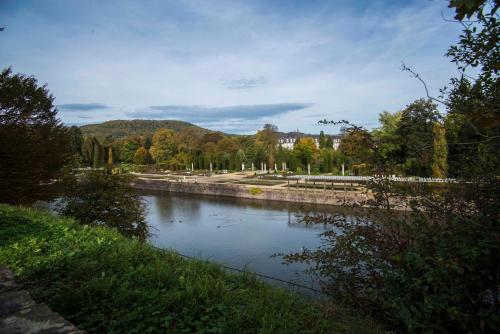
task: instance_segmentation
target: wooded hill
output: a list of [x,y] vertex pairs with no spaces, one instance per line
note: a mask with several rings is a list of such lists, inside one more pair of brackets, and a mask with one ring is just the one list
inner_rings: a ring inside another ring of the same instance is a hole
[[84,125],[80,127],[83,135],[96,136],[94,137],[103,138],[109,137],[112,139],[120,139],[131,136],[136,136],[153,135],[156,130],[160,128],[164,128],[174,130],[175,132],[188,128],[195,128],[201,135],[212,131],[187,122],[174,120],[138,120],[113,120],[98,124],[94,124]]

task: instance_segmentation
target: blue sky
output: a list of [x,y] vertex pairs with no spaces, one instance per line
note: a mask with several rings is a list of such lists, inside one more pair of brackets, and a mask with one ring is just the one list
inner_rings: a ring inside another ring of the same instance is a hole
[[283,131],[299,130],[314,133],[324,130],[333,133],[338,129],[316,124],[319,119],[345,119],[369,127],[376,126],[379,113],[384,110],[396,111],[417,98],[423,97],[424,91],[419,82],[399,70],[402,61],[416,69],[426,80],[431,91],[436,94],[456,72],[455,66],[443,56],[449,46],[457,41],[461,26],[443,20],[442,16],[453,17],[444,0],[395,1],[236,1],[72,1],[21,1],[0,0],[0,24],[6,28],[0,35],[0,67],[12,66],[13,71],[34,75],[49,88],[55,97],[61,119],[68,124],[94,123],[112,119],[180,119],[213,129],[234,133],[252,133],[268,122],[275,124]]

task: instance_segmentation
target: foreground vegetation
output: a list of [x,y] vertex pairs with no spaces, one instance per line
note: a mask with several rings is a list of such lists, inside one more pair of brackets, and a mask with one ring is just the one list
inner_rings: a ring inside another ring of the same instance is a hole
[[[500,333],[500,224],[500,162],[498,153],[500,149],[500,96],[499,65],[500,54],[498,12],[500,1],[470,0],[451,0],[449,6],[455,9],[455,18],[464,28],[457,44],[450,47],[447,55],[461,73],[459,77],[451,78],[448,89],[443,89],[440,97],[428,96],[430,100],[411,104],[400,116],[385,114],[385,121],[385,134],[378,133],[378,137],[385,140],[370,143],[368,130],[351,124],[347,133],[366,145],[368,152],[374,152],[377,175],[391,175],[397,161],[402,162],[398,146],[408,153],[410,158],[402,164],[403,169],[414,170],[417,175],[431,172],[436,176],[452,175],[459,181],[437,187],[414,185],[405,190],[381,176],[368,185],[375,199],[368,202],[372,208],[364,216],[349,220],[344,216],[327,217],[319,216],[306,218],[305,223],[330,224],[333,228],[322,234],[324,241],[320,248],[287,255],[285,259],[290,262],[305,261],[313,264],[312,273],[322,277],[324,289],[358,309],[379,319],[388,327],[398,332],[421,333]],[[411,209],[407,216],[389,215],[393,209],[389,199],[396,196],[408,199]],[[428,88],[417,72],[403,65],[403,69]],[[444,113],[439,115],[434,112],[434,101],[446,108]],[[343,120],[324,123],[349,125],[348,121]],[[382,145],[384,141],[393,145]]]
[[295,333],[326,333],[339,332],[372,333],[378,331],[373,323],[358,318],[330,304],[324,305],[315,304],[298,296],[260,282],[252,274],[236,275],[225,273],[217,265],[184,260],[174,252],[161,252],[139,241],[128,239],[109,229],[98,227],[83,227],[68,219],[60,219],[40,211],[0,205],[0,263],[5,263],[15,271],[18,280],[22,280],[35,299],[46,303],[53,309],[81,328],[90,332],[129,333]]

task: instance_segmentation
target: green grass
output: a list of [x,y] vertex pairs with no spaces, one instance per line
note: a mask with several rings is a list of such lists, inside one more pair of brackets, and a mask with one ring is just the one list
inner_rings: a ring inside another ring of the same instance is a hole
[[134,240],[126,239],[113,230],[79,226],[69,219],[57,218],[46,212],[0,205],[0,263],[5,263],[16,272],[16,277],[31,293],[35,300],[43,302],[79,327],[92,333],[330,333],[377,333],[377,326],[372,322],[331,304],[319,304],[259,281],[251,274],[237,275],[224,272],[215,264],[182,259],[174,251],[162,252]]

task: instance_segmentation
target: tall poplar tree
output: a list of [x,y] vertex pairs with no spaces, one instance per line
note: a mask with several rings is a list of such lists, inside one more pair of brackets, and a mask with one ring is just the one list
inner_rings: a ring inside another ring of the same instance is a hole
[[113,165],[113,152],[112,147],[109,147],[108,150],[108,165]]
[[433,152],[431,165],[432,177],[444,178],[447,176],[447,172],[448,168],[447,163],[447,156],[448,152],[446,140],[446,132],[444,126],[438,123],[435,123],[433,129]]

